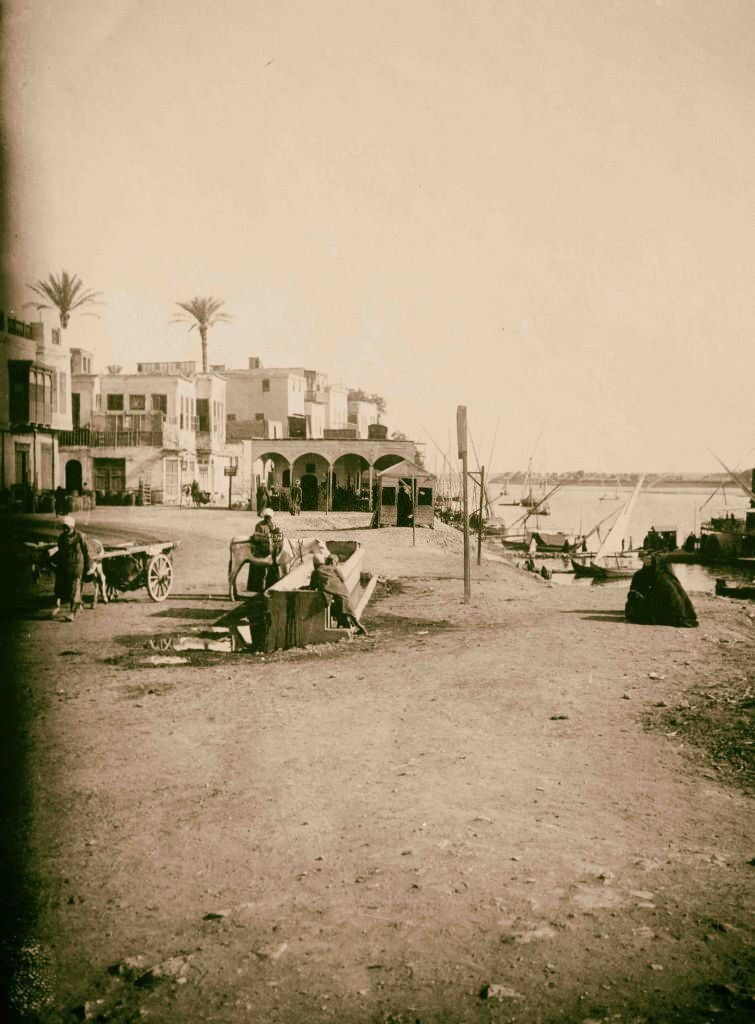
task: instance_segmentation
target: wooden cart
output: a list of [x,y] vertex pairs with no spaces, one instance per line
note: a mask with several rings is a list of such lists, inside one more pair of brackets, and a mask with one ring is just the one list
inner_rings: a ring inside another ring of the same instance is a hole
[[157,542],[146,545],[126,544],[115,546],[106,546],[101,560],[107,584],[107,595],[109,600],[113,600],[122,592],[146,588],[149,597],[156,602],[163,602],[170,593],[174,574],[172,556],[179,542]]

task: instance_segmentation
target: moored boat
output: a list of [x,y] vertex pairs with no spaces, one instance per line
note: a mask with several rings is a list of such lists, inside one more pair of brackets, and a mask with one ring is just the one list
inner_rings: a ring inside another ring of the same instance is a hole
[[630,550],[630,544],[626,541],[630,518],[644,481],[644,473],[638,480],[632,495],[620,511],[614,523],[601,544],[594,558],[587,563],[572,558],[572,564],[576,575],[601,579],[618,579],[631,577],[642,565],[639,555],[636,551]]
[[734,598],[755,600],[755,583],[745,584],[733,584],[724,578],[717,578],[715,585],[715,595]]

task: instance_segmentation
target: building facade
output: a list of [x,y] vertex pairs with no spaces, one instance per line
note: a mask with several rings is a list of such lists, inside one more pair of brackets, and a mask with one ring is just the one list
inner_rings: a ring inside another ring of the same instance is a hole
[[40,495],[51,495],[59,479],[58,432],[71,428],[70,355],[59,328],[51,328],[41,322],[27,322],[17,319],[12,310],[0,310],[0,488],[3,504],[14,507],[35,508]]
[[132,493],[137,501],[180,505],[187,489],[194,481],[215,500],[220,500],[224,489],[224,468],[230,463],[226,447],[225,381],[215,373],[196,373],[194,362],[138,364],[136,373],[122,373],[118,367],[101,376],[94,373],[91,354],[81,350],[72,351],[73,429],[61,436],[61,453],[67,490],[95,490],[99,501],[117,501]]
[[357,510],[372,511],[374,503],[377,473],[403,460],[416,458],[416,443],[407,440],[311,439],[289,439],[243,440],[229,446],[236,458],[238,472],[233,492],[256,507],[256,488],[264,481],[273,498],[272,506],[286,510],[291,486],[294,481],[301,481],[303,510],[336,511]]
[[247,369],[213,368],[226,379],[230,436],[235,440],[258,438],[313,439],[341,436],[367,440],[370,426],[378,421],[378,406],[371,401],[351,402],[347,388],[329,384],[326,375],[303,367],[265,368],[258,357],[249,357]]

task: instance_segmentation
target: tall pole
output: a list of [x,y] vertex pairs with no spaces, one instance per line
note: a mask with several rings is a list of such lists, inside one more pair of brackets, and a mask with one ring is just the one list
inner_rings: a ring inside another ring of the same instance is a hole
[[412,485],[412,542],[413,546],[416,546],[416,516],[417,494],[416,480],[413,475],[411,479]]
[[469,603],[471,596],[471,583],[469,537],[468,478],[467,449],[467,413],[466,406],[457,406],[457,429],[458,453],[462,463],[462,503],[463,527],[464,577],[464,603]]
[[481,556],[483,529],[483,508],[485,492],[485,474],[484,465],[480,469],[480,489],[479,512],[478,530],[477,553],[477,565],[481,565]]

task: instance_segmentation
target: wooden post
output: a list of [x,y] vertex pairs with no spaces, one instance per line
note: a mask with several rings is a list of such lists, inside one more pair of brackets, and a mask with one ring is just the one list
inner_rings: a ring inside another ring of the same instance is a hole
[[232,506],[232,489],[233,475],[229,473],[228,480],[229,478],[228,499],[228,510],[231,510]]
[[464,603],[469,603],[471,596],[471,579],[469,541],[469,513],[468,490],[467,439],[467,427],[466,406],[457,406],[457,429],[458,453],[462,463],[462,500],[464,571]]
[[481,565],[481,556],[483,529],[483,516],[484,490],[484,465],[480,470],[480,490],[479,513],[478,531],[477,552],[477,565]]
[[413,475],[411,479],[412,483],[412,542],[413,546],[416,546],[416,497],[417,495],[416,480]]

